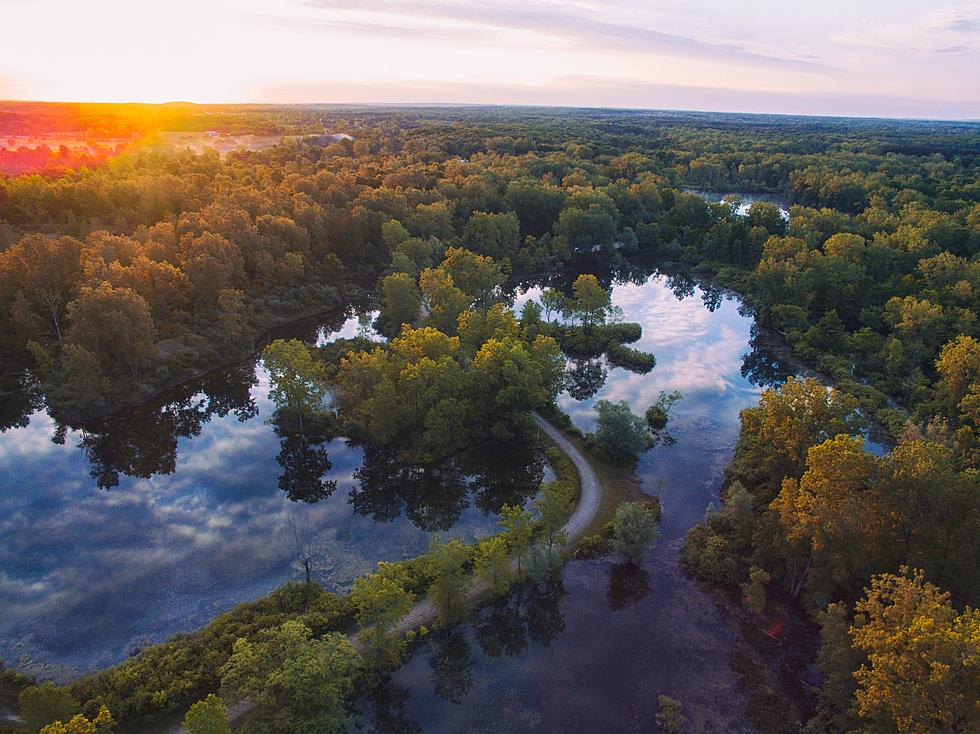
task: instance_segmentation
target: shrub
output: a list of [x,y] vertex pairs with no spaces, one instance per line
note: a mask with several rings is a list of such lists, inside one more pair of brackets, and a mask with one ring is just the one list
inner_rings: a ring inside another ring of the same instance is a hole
[[646,502],[628,502],[620,505],[615,516],[613,532],[613,548],[625,559],[635,563],[642,559],[643,555],[655,542],[659,534],[657,523],[659,519],[658,512]]
[[655,720],[659,729],[667,734],[679,734],[682,732],[685,719],[682,712],[682,704],[677,700],[668,696],[662,695],[657,697],[659,711],[656,715]]

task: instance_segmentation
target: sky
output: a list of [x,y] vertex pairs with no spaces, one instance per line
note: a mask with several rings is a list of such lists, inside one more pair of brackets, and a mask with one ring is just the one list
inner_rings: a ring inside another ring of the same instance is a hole
[[64,101],[527,104],[980,120],[980,0],[919,2],[904,0],[768,0],[663,2],[655,0],[98,0],[0,0],[0,98]]

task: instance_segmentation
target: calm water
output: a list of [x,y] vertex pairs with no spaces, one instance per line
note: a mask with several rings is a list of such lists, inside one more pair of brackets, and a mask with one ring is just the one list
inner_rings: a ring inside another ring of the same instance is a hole
[[[544,468],[541,457],[529,450],[508,452],[506,461],[479,455],[427,475],[395,467],[386,456],[349,445],[342,439],[304,444],[278,436],[268,420],[274,408],[269,399],[267,376],[261,364],[249,364],[211,376],[160,403],[116,417],[105,425],[75,430],[60,427],[41,409],[30,411],[0,434],[0,655],[6,664],[56,678],[117,662],[146,641],[159,642],[176,632],[197,628],[239,601],[254,599],[285,581],[302,577],[296,558],[293,528],[303,531],[313,549],[316,577],[328,588],[341,590],[380,561],[412,557],[424,551],[433,532],[450,530],[455,537],[471,539],[496,530],[496,510],[503,501],[522,501],[539,486]],[[357,318],[305,332],[320,342],[358,332]],[[8,409],[28,399],[16,394],[6,401]]]
[[559,402],[582,430],[593,428],[592,406],[596,399],[625,400],[641,415],[662,390],[680,390],[685,398],[672,409],[669,430],[677,442],[647,451],[638,467],[644,492],[660,496],[663,504],[662,538],[640,568],[617,564],[615,559],[573,561],[566,566],[556,587],[542,591],[524,591],[479,612],[471,623],[448,635],[433,636],[412,656],[378,700],[368,703],[363,728],[381,732],[654,732],[657,694],[681,699],[691,732],[753,731],[745,716],[747,700],[732,669],[733,637],[712,600],[696,584],[679,574],[678,555],[684,532],[701,517],[710,502],[717,504],[720,481],[738,435],[738,411],[757,402],[761,383],[771,383],[787,376],[777,363],[759,351],[751,317],[741,314],[738,302],[684,280],[655,275],[641,284],[617,285],[612,296],[628,320],[643,324],[643,337],[634,347],[655,352],[658,366],[645,376],[611,368],[596,395],[578,401],[566,393]]
[[[546,470],[539,455],[513,449],[468,458],[436,472],[420,473],[397,467],[386,457],[337,440],[301,446],[275,434],[262,364],[248,364],[207,379],[166,400],[86,430],[59,428],[41,409],[30,410],[29,390],[11,396],[4,408],[25,413],[25,420],[0,419],[0,517],[0,654],[8,664],[57,677],[121,660],[134,646],[197,627],[238,601],[255,598],[288,579],[301,579],[292,540],[294,526],[306,530],[314,547],[316,577],[329,588],[342,589],[377,561],[417,555],[438,529],[468,540],[494,530],[496,507],[532,495]],[[756,402],[760,385],[780,381],[788,373],[761,348],[751,317],[740,313],[739,303],[689,278],[647,274],[633,270],[613,292],[626,320],[643,324],[643,337],[634,347],[655,352],[658,366],[648,375],[638,375],[594,361],[574,363],[574,385],[559,403],[585,431],[592,427],[592,406],[596,399],[625,400],[640,414],[665,390],[680,390],[685,398],[673,408],[669,430],[677,443],[654,448],[643,457],[638,469],[644,491],[662,497],[662,540],[638,570],[606,559],[570,562],[554,589],[520,593],[486,609],[452,635],[434,635],[410,659],[369,711],[362,726],[381,732],[593,731],[651,731],[658,693],[681,698],[693,731],[747,731],[745,700],[731,667],[733,637],[711,599],[677,571],[677,557],[683,534],[714,501],[737,434],[739,409]],[[365,332],[365,323],[350,319],[297,334],[320,343]],[[515,308],[539,292],[533,289],[516,298]]]
[[776,194],[733,192],[722,192],[691,189],[690,193],[695,193],[710,201],[722,203],[726,196],[737,196],[742,200],[736,211],[741,216],[746,216],[751,205],[758,201],[772,203],[778,206],[783,217],[789,219],[789,207],[791,203],[787,197]]

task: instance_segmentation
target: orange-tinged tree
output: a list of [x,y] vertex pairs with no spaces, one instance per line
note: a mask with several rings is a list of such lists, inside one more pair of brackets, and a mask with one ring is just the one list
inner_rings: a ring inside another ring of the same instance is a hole
[[742,427],[731,477],[741,481],[767,503],[776,495],[785,477],[799,477],[803,474],[809,448],[839,434],[853,434],[859,430],[863,422],[856,410],[857,402],[853,396],[833,388],[828,388],[813,378],[800,379],[791,377],[779,389],[771,388],[763,391],[758,407],[743,409],[741,416]]
[[67,311],[69,326],[65,334],[65,339],[83,347],[98,357],[108,373],[118,365],[126,366],[134,378],[141,368],[150,362],[154,354],[155,326],[146,301],[135,291],[129,288],[116,288],[104,281],[96,287],[83,287],[77,299],[69,304]]
[[855,566],[868,562],[875,554],[877,527],[880,523],[872,482],[875,470],[875,458],[864,450],[862,439],[842,434],[809,449],[805,472],[799,481],[788,476],[784,481],[779,495],[769,506],[777,515],[786,540],[793,550],[790,591],[798,596],[806,583],[811,595],[825,602],[838,585],[855,577]]
[[850,631],[854,646],[866,653],[867,661],[854,672],[858,685],[855,697],[864,732],[899,732],[903,734],[930,734],[934,732],[974,732],[980,730],[980,610],[967,608],[959,615],[950,602],[949,594],[926,582],[922,571],[911,572],[903,566],[899,575],[885,573],[873,578],[865,597],[856,604],[857,619]]

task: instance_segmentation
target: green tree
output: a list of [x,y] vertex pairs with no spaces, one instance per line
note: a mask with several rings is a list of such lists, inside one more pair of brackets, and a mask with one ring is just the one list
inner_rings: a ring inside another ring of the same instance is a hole
[[614,403],[604,400],[598,400],[594,406],[596,414],[596,428],[593,435],[596,443],[600,449],[612,457],[627,461],[634,461],[650,446],[651,440],[647,425],[644,419],[634,414],[625,400]]
[[617,553],[630,562],[637,563],[654,544],[659,535],[658,526],[658,513],[646,502],[623,502],[616,510],[613,527],[613,547]]
[[430,543],[428,556],[432,581],[429,587],[429,596],[435,603],[439,613],[439,621],[444,626],[448,626],[459,621],[464,617],[466,610],[467,577],[464,571],[464,564],[467,559],[466,550],[457,539],[453,538],[444,543],[439,536],[435,535]]
[[185,734],[231,734],[231,728],[229,723],[226,709],[221,699],[213,694],[209,694],[206,698],[193,704],[189,709],[183,720],[183,726]]
[[820,641],[816,665],[825,678],[816,693],[816,715],[809,721],[805,730],[809,734],[830,734],[835,732],[854,731],[857,727],[852,710],[856,685],[854,673],[860,663],[861,653],[852,646],[849,631],[851,625],[846,604],[837,602],[831,604],[818,616],[821,628]]
[[770,574],[763,569],[756,567],[752,567],[749,572],[749,579],[741,585],[743,603],[757,615],[761,615],[764,610],[766,602],[766,588],[771,579]]
[[500,522],[504,530],[504,534],[508,547],[509,554],[517,560],[518,574],[523,572],[523,560],[529,549],[534,529],[531,512],[516,505],[503,504],[500,513]]
[[345,731],[349,722],[347,704],[354,690],[354,682],[360,670],[360,659],[351,642],[342,633],[332,632],[316,639],[301,621],[292,620],[260,633],[254,642],[240,637],[234,644],[232,655],[220,670],[222,691],[226,697],[234,699],[250,699],[262,708],[259,718],[260,730],[285,734],[315,734]]
[[108,404],[110,385],[98,357],[83,347],[73,343],[65,343],[58,360],[58,367],[53,376],[48,392],[49,399],[56,410],[71,417],[87,417],[96,414]]
[[542,485],[542,497],[535,502],[535,507],[540,515],[540,523],[549,548],[562,541],[561,531],[565,523],[574,511],[576,499],[576,487],[570,482],[563,479],[557,479]]
[[429,268],[422,271],[419,277],[419,282],[428,316],[425,324],[450,335],[455,335],[458,317],[471,305],[472,300],[464,291],[457,287],[451,274],[442,268]]
[[511,561],[506,541],[502,537],[494,536],[480,542],[477,547],[474,563],[474,572],[476,577],[486,583],[495,595],[503,595],[508,589],[512,579]]
[[576,314],[587,328],[604,323],[611,304],[611,298],[609,293],[598,281],[595,275],[588,274],[580,274],[573,283],[573,296],[572,305]]
[[462,291],[468,298],[468,306],[487,309],[502,296],[500,288],[507,278],[500,266],[490,257],[482,256],[462,248],[449,248],[439,269],[445,272],[451,279],[454,286]]
[[51,681],[25,687],[18,693],[18,709],[20,716],[27,724],[36,729],[56,721],[68,721],[79,708],[79,704],[66,689],[56,686]]
[[550,323],[551,313],[559,314],[563,311],[566,301],[565,296],[558,290],[554,288],[545,288],[541,294],[541,301],[544,311],[546,320]]
[[556,341],[550,337],[539,335],[529,344],[518,337],[492,338],[484,343],[474,357],[471,365],[470,388],[467,393],[479,411],[483,427],[492,436],[500,440],[513,440],[519,421],[526,420],[527,411],[546,407],[557,395],[563,382],[564,360]]
[[271,389],[270,396],[280,410],[289,411],[295,418],[300,432],[304,431],[304,415],[317,413],[322,410],[326,387],[324,380],[324,366],[313,359],[310,351],[303,342],[295,339],[287,340],[279,339],[268,345],[263,351],[262,355],[264,364],[269,373]]
[[379,318],[379,324],[382,332],[390,336],[397,334],[403,324],[415,325],[421,314],[422,294],[413,277],[405,273],[395,273],[384,278],[381,283],[381,312]]
[[469,249],[489,256],[498,261],[513,255],[520,241],[519,223],[517,215],[513,212],[508,212],[497,214],[476,211],[470,217],[463,231],[463,241]]

